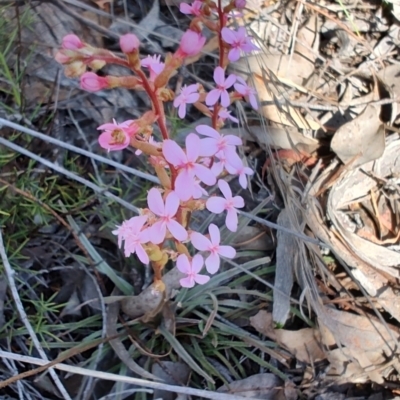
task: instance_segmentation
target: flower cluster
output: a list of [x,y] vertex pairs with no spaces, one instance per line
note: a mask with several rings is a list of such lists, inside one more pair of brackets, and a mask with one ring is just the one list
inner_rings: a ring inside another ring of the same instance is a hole
[[[233,247],[221,244],[220,229],[214,224],[210,224],[207,236],[190,229],[190,219],[193,213],[205,209],[214,214],[225,213],[225,226],[234,233],[238,227],[238,209],[245,207],[242,196],[233,196],[231,188],[224,178],[230,175],[238,177],[240,186],[245,190],[253,171],[245,165],[238,153],[238,146],[242,146],[242,140],[234,135],[219,133],[226,121],[239,122],[228,109],[234,100],[246,99],[255,110],[258,106],[255,90],[240,77],[233,74],[226,76],[226,68],[229,62],[237,61],[242,53],[248,53],[257,49],[243,27],[232,29],[226,26],[230,12],[245,8],[246,0],[232,0],[223,8],[211,0],[196,0],[191,4],[182,3],[179,8],[181,12],[193,18],[189,30],[184,33],[179,46],[175,53],[167,55],[163,62],[158,54],[140,59],[140,41],[134,34],[125,34],[120,39],[120,47],[126,58],[121,58],[106,50],[93,48],[72,34],[65,37],[60,50],[56,56],[57,61],[65,65],[68,76],[80,76],[81,87],[91,92],[117,87],[145,91],[151,99],[152,109],[136,120],[106,123],[97,128],[102,132],[99,137],[99,145],[108,151],[119,151],[129,147],[134,148],[137,156],[146,155],[162,184],[149,190],[147,196],[147,208],[141,210],[141,214],[124,222],[113,231],[126,257],[136,254],[141,263],[151,264],[154,270],[156,288],[163,290],[161,272],[168,260],[176,261],[176,267],[186,276],[179,281],[183,287],[193,287],[195,283],[204,284],[211,278],[200,273],[204,265],[209,274],[215,274],[220,269],[220,257],[234,258],[236,253]],[[196,56],[207,42],[200,32],[204,24],[221,38],[220,61],[214,72],[215,87],[207,93],[199,83],[184,85],[176,96],[168,87],[169,80],[188,57]],[[199,125],[186,137],[184,146],[171,139],[166,125],[165,106],[168,102],[175,108],[180,119],[185,118],[188,106],[194,107],[212,118],[212,126]],[[93,72],[107,64],[123,65],[133,73],[125,76],[100,76]],[[154,140],[153,125],[157,124],[162,136],[162,142]],[[207,189],[217,184],[222,195],[209,195]],[[199,253],[191,256],[188,245],[191,244]]]

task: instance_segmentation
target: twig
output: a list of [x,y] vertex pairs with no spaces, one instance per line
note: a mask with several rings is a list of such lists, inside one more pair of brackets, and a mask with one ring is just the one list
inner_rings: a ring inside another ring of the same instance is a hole
[[103,189],[91,182],[69,171],[64,168],[53,163],[23,148],[3,138],[0,138],[0,144],[10,148],[15,151],[25,155],[30,158],[41,163],[49,168],[74,180],[90,188],[97,193],[105,196],[112,199],[126,208],[132,211],[137,214],[139,214],[139,210],[137,208],[126,201],[113,194],[106,189]]
[[[4,268],[14,301],[18,311],[21,319],[31,338],[33,343],[39,354],[42,359],[41,362],[48,363],[49,361],[46,354],[43,349],[29,320],[25,311],[23,305],[19,296],[19,293],[15,283],[14,276],[15,273],[10,264],[7,257],[6,250],[4,246],[3,239],[2,230],[0,230],[0,253]],[[61,382],[56,373],[54,369],[49,368],[49,372],[53,379],[57,387],[64,399],[68,400],[72,400],[68,393]]]
[[116,168],[129,173],[158,184],[160,183],[158,179],[155,176],[142,172],[101,156],[97,155],[93,153],[69,144],[33,130],[25,127],[19,124],[0,118],[0,127],[3,125],[9,127],[45,141],[67,149],[95,160],[112,166]]
[[[53,366],[54,368],[74,374],[86,376],[91,376],[96,378],[110,381],[127,383],[149,388],[163,390],[174,393],[178,393],[217,400],[246,400],[247,398],[241,396],[231,395],[227,393],[221,393],[197,389],[187,387],[170,385],[156,382],[147,381],[142,379],[125,376],[99,371],[90,370],[83,368],[60,363]],[[20,355],[0,350],[0,358],[5,358],[27,363],[44,366],[46,362],[38,358]]]

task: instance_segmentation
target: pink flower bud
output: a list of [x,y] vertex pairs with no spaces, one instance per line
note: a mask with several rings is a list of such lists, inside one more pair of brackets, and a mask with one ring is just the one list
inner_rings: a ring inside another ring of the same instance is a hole
[[194,56],[199,53],[202,49],[207,39],[200,34],[192,30],[187,30],[182,37],[179,48],[176,54],[177,56],[182,57]]
[[123,53],[128,54],[138,50],[140,45],[140,42],[136,35],[128,33],[120,37],[120,47],[123,52]]
[[84,47],[85,46],[83,42],[81,41],[79,37],[73,34],[69,34],[64,37],[62,41],[62,47],[63,49],[72,50],[78,50]]
[[237,9],[241,9],[245,8],[246,4],[246,0],[235,0],[235,6]]
[[80,85],[82,89],[91,92],[96,92],[104,89],[109,87],[109,84],[107,78],[98,76],[98,75],[92,72],[86,72],[81,76]]

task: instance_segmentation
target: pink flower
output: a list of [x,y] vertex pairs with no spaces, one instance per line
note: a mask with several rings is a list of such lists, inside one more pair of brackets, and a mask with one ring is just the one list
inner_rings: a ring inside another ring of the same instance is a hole
[[210,239],[203,235],[197,232],[193,232],[191,235],[191,241],[193,245],[197,250],[202,251],[207,251],[211,254],[206,258],[205,263],[207,271],[211,274],[215,274],[218,270],[220,266],[220,255],[227,258],[235,258],[236,252],[234,248],[230,246],[226,246],[220,245],[220,232],[218,228],[215,224],[210,224],[209,229]]
[[140,261],[145,264],[149,264],[149,257],[141,244],[146,243],[149,241],[147,229],[143,230],[142,229],[147,220],[147,216],[138,216],[123,222],[121,226],[117,226],[116,230],[112,231],[113,234],[118,236],[118,247],[121,248],[123,240],[124,242],[125,257],[128,257],[132,254],[136,253]]
[[246,4],[246,0],[235,0],[235,7],[239,9],[241,9],[245,8]]
[[190,5],[186,3],[181,3],[180,6],[180,12],[187,15],[192,15],[199,16],[201,15],[201,11],[202,1],[196,0],[195,0],[192,5]]
[[175,191],[180,199],[183,201],[187,201],[193,195],[195,182],[193,177],[197,177],[199,180],[207,185],[214,185],[216,181],[215,175],[206,167],[196,162],[199,157],[202,147],[200,138],[196,134],[192,133],[186,137],[186,154],[175,141],[169,139],[163,141],[163,154],[166,160],[177,168],[181,170],[175,182]]
[[220,119],[223,123],[226,119],[230,119],[230,120],[235,123],[239,123],[239,120],[235,117],[231,115],[231,111],[226,110],[228,109],[222,108],[221,108],[218,113],[219,120]]
[[254,173],[252,169],[248,167],[245,167],[242,161],[239,156],[235,153],[236,157],[232,156],[229,161],[225,166],[226,169],[230,174],[239,176],[239,182],[242,188],[246,190],[248,184],[246,175],[250,175],[250,177]]
[[183,58],[197,55],[202,49],[207,39],[200,34],[192,30],[187,30],[183,35],[180,42],[180,45],[176,53],[177,56]]
[[[180,94],[179,96],[175,98],[174,103],[173,102],[174,107],[179,107],[178,115],[182,119],[185,117],[186,113],[186,104],[192,104],[198,101],[200,96],[198,92],[198,84],[191,84],[193,85],[186,86],[186,85],[181,88]],[[180,3],[182,4],[180,5],[184,4],[186,3]]]
[[229,52],[228,57],[231,62],[237,61],[240,57],[240,49],[247,54],[253,50],[258,50],[260,49],[251,42],[251,38],[247,36],[245,27],[239,27],[237,31],[234,31],[228,28],[224,27],[221,32],[223,40],[231,46],[231,50]]
[[86,72],[81,76],[80,81],[80,87],[84,90],[91,92],[95,92],[108,88],[109,86],[107,78],[98,76],[96,73],[90,72]]
[[165,65],[164,63],[160,61],[161,57],[160,55],[156,55],[152,56],[148,56],[145,58],[141,60],[141,66],[149,69],[150,75],[150,81],[154,81],[157,76],[164,70]]
[[62,40],[62,48],[68,50],[78,50],[84,47],[85,46],[83,42],[81,41],[79,37],[73,34],[67,34]]
[[119,41],[120,45],[120,47],[123,53],[128,54],[133,53],[133,52],[138,50],[140,45],[140,42],[137,36],[133,34],[129,33],[121,36]]
[[257,110],[258,108],[258,103],[256,95],[256,91],[253,88],[249,87],[244,79],[240,77],[237,77],[237,83],[235,83],[234,87],[237,92],[243,96],[248,97],[250,103],[253,108],[253,109]]
[[214,80],[217,84],[217,88],[210,91],[207,95],[206,99],[206,103],[208,106],[212,106],[216,104],[221,97],[221,105],[226,108],[230,105],[230,99],[227,90],[229,88],[234,84],[236,80],[236,76],[234,74],[230,74],[226,80],[225,77],[225,72],[223,68],[218,66],[214,71]]
[[227,212],[227,214],[225,222],[228,229],[233,232],[236,232],[238,223],[237,208],[244,208],[244,201],[242,197],[238,196],[232,197],[232,193],[228,183],[221,179],[218,181],[218,185],[225,198],[219,197],[212,197],[207,200],[206,206],[209,211],[217,214],[222,213],[225,209]]
[[130,140],[133,135],[138,131],[138,127],[133,120],[128,120],[119,124],[113,119],[113,123],[109,123],[101,125],[96,129],[105,131],[99,136],[99,143],[101,147],[109,151],[121,150],[129,146]]
[[149,208],[152,212],[160,218],[150,229],[149,236],[151,243],[158,244],[164,241],[168,229],[172,236],[179,241],[186,240],[188,235],[184,227],[175,220],[173,219],[177,212],[179,207],[179,199],[174,192],[170,192],[166,198],[165,205],[160,192],[157,188],[152,188],[148,193],[147,199]]
[[188,258],[185,254],[181,254],[177,259],[177,269],[181,272],[187,275],[185,278],[180,279],[180,283],[182,287],[191,288],[193,287],[195,283],[201,284],[205,284],[210,280],[209,276],[199,274],[203,266],[204,262],[203,257],[197,253],[193,258],[191,263]]
[[196,131],[200,134],[209,137],[202,140],[201,144],[202,148],[202,155],[207,156],[212,156],[221,151],[226,152],[226,157],[230,157],[230,151],[235,150],[235,146],[242,145],[242,140],[238,137],[234,135],[222,135],[214,129],[206,125],[200,125],[196,127]]

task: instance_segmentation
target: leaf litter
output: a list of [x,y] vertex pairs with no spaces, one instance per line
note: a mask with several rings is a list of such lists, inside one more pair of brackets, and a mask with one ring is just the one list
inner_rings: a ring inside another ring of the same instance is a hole
[[[202,385],[200,378],[213,377],[206,384],[208,389],[254,398],[291,399],[300,395],[323,398],[361,393],[361,398],[368,398],[375,383],[379,393],[396,395],[395,384],[399,381],[398,347],[399,306],[398,293],[400,180],[398,174],[398,128],[399,128],[397,104],[400,74],[398,68],[397,2],[377,2],[376,4],[324,1],[323,3],[254,1],[237,24],[244,24],[263,47],[263,52],[240,60],[234,68],[255,86],[260,100],[260,113],[236,111],[242,117],[244,129],[228,128],[246,141],[245,154],[265,179],[252,179],[253,198],[273,193],[273,207],[263,214],[263,218],[274,219],[279,225],[321,240],[319,247],[279,231],[277,236],[252,222],[232,240],[242,258],[235,260],[243,269],[225,266],[221,278],[203,289],[195,289],[186,294],[179,290],[180,273],[173,269],[165,275],[168,296],[161,298],[146,284],[135,292],[135,296],[125,296],[112,315],[114,301],[109,303],[108,313],[116,332],[124,336],[118,342],[123,351],[118,356],[129,365],[132,360],[137,371],[160,377],[158,366],[168,375],[181,365],[183,376],[177,380],[188,386]],[[114,115],[131,115],[143,99],[113,90],[107,98],[95,94],[83,95],[72,81],[64,78],[53,62],[52,53],[67,32],[81,32],[91,42],[101,45],[106,34],[111,42],[120,29],[140,32],[148,39],[144,52],[168,50],[173,45],[170,39],[179,40],[185,21],[167,34],[163,31],[167,11],[177,12],[172,3],[166,10],[156,1],[143,7],[146,11],[135,23],[125,24],[128,16],[123,8],[116,8],[117,18],[110,18],[114,2],[94,2],[100,9],[90,6],[79,20],[77,17],[85,3],[77,1],[67,4],[71,12],[49,3],[40,4],[34,10],[31,30],[22,30],[22,43],[31,43],[32,35],[50,47],[48,52],[34,50],[26,74],[31,81],[26,86],[26,107],[31,110],[34,104],[48,102],[52,108],[56,101],[59,117],[67,107],[77,112],[79,123],[89,132],[95,124]],[[77,281],[69,286],[65,307],[55,320],[79,322],[98,316],[96,306],[80,307],[98,296],[91,284]],[[109,265],[118,265],[118,278],[133,286],[127,270],[138,265],[123,266],[114,248],[110,252],[110,239],[100,239],[97,245],[95,235],[88,235],[87,250],[95,253],[98,262],[103,256]],[[62,264],[54,253],[39,253],[29,268],[38,268],[37,263],[67,265],[76,260],[74,243],[61,238],[57,247],[66,250]],[[49,275],[51,286],[36,277],[36,284],[48,295],[64,290],[69,284],[61,275]],[[96,324],[72,336],[69,332],[70,348],[92,334],[98,337],[102,324]],[[105,297],[117,298],[104,274],[97,277]],[[40,249],[43,243],[32,237],[24,248]],[[200,70],[186,71],[211,82],[210,76]],[[116,211],[103,202],[100,207],[112,213],[112,220],[119,220]],[[211,37],[206,50],[211,53],[217,44]],[[58,132],[61,139],[71,140],[71,132]],[[88,221],[78,212],[73,217],[84,225]],[[264,335],[268,340],[269,351],[261,350]],[[111,214],[98,217],[103,228]],[[207,332],[194,346],[189,338],[199,338],[201,332]],[[164,361],[153,362],[157,354],[166,354]],[[240,329],[246,328],[251,341],[245,340]],[[8,317],[11,304],[5,301],[4,314]],[[141,196],[137,189],[128,194],[133,199]],[[234,379],[226,383],[224,367]],[[159,30],[161,38],[142,29]],[[16,18],[14,9],[7,10],[9,18]],[[39,15],[49,15],[46,25]],[[271,269],[268,255],[276,259]],[[124,365],[113,365],[126,373]],[[147,271],[137,274],[146,278]],[[93,23],[103,29],[92,29]]]

